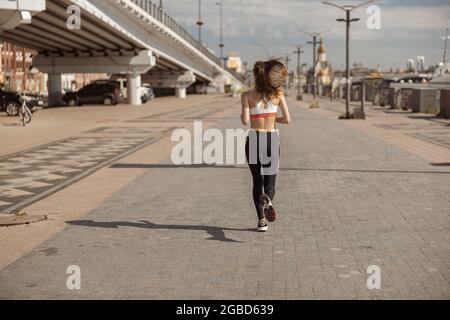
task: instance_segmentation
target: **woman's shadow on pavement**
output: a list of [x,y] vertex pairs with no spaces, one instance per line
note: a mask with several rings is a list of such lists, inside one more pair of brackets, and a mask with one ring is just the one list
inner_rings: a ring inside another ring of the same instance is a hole
[[138,222],[121,221],[109,222],[100,222],[89,220],[78,220],[74,221],[70,221],[66,222],[70,225],[89,227],[105,228],[109,228],[114,229],[121,227],[129,227],[147,229],[170,230],[183,230],[206,231],[211,237],[204,240],[210,240],[228,242],[241,243],[244,241],[239,241],[226,237],[225,231],[236,231],[253,232],[257,232],[257,230],[252,228],[242,229],[220,227],[210,226],[188,225],[174,225],[158,224],[152,223],[146,220],[138,220]]

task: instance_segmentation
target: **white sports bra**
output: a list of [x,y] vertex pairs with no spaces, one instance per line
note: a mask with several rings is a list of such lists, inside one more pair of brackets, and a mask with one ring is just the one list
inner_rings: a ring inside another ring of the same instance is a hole
[[274,117],[277,115],[278,108],[279,107],[270,101],[267,102],[267,107],[264,107],[262,101],[260,101],[254,108],[250,109],[250,115],[251,119],[263,118]]

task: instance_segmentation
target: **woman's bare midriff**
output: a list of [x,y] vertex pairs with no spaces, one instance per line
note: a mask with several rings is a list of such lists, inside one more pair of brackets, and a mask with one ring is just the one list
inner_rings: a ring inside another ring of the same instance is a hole
[[276,117],[267,117],[269,118],[264,118],[252,119],[251,122],[251,127],[253,130],[260,131],[274,131],[275,129],[275,123]]

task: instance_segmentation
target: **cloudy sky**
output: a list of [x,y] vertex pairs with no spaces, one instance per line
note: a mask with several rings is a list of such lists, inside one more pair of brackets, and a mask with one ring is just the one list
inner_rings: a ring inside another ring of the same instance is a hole
[[[224,13],[224,33],[225,53],[232,51],[239,52],[244,61],[251,63],[259,59],[266,59],[268,50],[272,55],[283,56],[294,51],[294,45],[304,44],[310,39],[297,30],[302,30],[311,32],[329,30],[323,37],[329,60],[337,68],[343,68],[345,64],[345,24],[335,20],[344,16],[344,12],[336,8],[324,5],[318,0],[222,0]],[[375,68],[378,64],[383,69],[405,67],[407,59],[425,54],[427,66],[441,61],[444,47],[442,38],[446,27],[450,25],[450,0],[378,0],[377,4],[381,10],[381,30],[369,30],[365,24],[369,16],[364,8],[357,9],[351,16],[362,18],[360,22],[352,23],[351,62],[362,62],[367,66]],[[171,15],[196,37],[198,33],[196,24],[198,13],[198,0],[164,0],[163,4],[167,12]],[[203,20],[205,24],[203,30],[203,41],[218,53],[219,33],[219,6],[215,3],[219,0],[202,0]],[[312,48],[306,44],[303,60],[308,62],[312,60]],[[350,4],[361,3],[353,0],[334,0],[338,4]]]

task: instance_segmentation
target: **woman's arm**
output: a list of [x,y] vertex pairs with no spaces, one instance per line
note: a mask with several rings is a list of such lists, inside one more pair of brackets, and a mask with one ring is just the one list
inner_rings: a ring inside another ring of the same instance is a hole
[[280,97],[280,106],[283,117],[277,117],[276,120],[277,123],[286,124],[290,124],[291,122],[291,120],[288,107],[286,101],[284,94],[283,93]]
[[241,117],[241,121],[244,126],[246,126],[249,124],[250,120],[250,114],[248,101],[247,97],[247,93],[243,93],[241,97],[242,111]]

